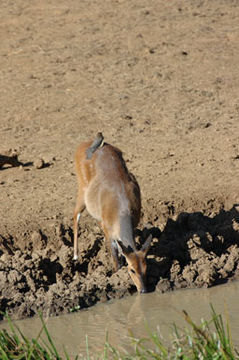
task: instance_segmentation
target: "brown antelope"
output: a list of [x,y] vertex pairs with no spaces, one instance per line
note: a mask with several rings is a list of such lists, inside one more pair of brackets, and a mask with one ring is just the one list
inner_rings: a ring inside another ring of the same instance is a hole
[[141,203],[140,188],[135,178],[128,170],[120,150],[113,146],[104,142],[103,135],[99,132],[94,142],[83,142],[78,148],[75,157],[76,169],[78,180],[78,195],[74,215],[74,260],[78,259],[78,222],[82,211],[86,208],[90,215],[100,223],[105,235],[106,240],[111,250],[115,272],[119,269],[120,265],[119,260],[119,254],[123,253],[127,261],[129,273],[138,291],[142,293],[147,292],[146,283],[146,263],[145,258],[151,242],[151,234],[147,239],[140,250],[136,250],[136,244],[134,238],[134,229],[140,220]]

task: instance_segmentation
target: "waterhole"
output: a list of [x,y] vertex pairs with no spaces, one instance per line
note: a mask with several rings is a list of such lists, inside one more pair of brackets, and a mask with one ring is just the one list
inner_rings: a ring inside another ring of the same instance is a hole
[[[48,329],[58,350],[63,354],[64,348],[71,357],[77,355],[86,353],[86,336],[89,346],[90,354],[102,353],[103,349],[103,345],[107,336],[110,344],[115,346],[119,350],[125,349],[130,350],[131,336],[132,334],[135,338],[148,336],[148,330],[154,331],[158,331],[164,342],[169,343],[172,333],[172,328],[174,323],[181,327],[187,327],[182,315],[182,310],[186,310],[193,320],[198,323],[202,319],[209,320],[211,315],[210,304],[212,304],[217,314],[222,314],[224,319],[228,318],[230,323],[232,338],[236,347],[239,348],[239,330],[238,309],[239,281],[235,281],[230,283],[213,287],[208,289],[191,289],[181,290],[160,294],[156,292],[142,295],[135,294],[120,300],[115,300],[104,303],[98,304],[91,308],[67,315],[45,318]],[[39,318],[30,319],[15,321],[25,335],[31,338],[35,337],[39,334],[41,327],[41,323]],[[0,328],[7,327],[6,322],[1,322]]]

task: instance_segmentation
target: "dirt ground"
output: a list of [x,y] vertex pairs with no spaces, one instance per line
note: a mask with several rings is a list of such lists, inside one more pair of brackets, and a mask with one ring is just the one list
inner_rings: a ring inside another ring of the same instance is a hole
[[144,240],[149,232],[153,234],[153,243],[148,256],[148,283],[151,290],[163,292],[178,288],[212,286],[239,277],[239,141],[239,4],[237,0],[152,0],[62,1],[4,0],[1,5],[0,42],[0,135],[0,308],[16,318],[32,316],[41,311],[45,314],[59,314],[130,294],[135,290],[125,267],[113,274],[111,259],[106,249],[101,230],[90,216],[85,212],[80,221],[80,262],[73,263],[73,241],[72,220],[77,188],[73,159],[76,147],[82,141],[93,139],[98,131],[103,131],[106,141],[122,149],[128,167],[135,175],[141,187],[142,199],[142,216],[138,232]]

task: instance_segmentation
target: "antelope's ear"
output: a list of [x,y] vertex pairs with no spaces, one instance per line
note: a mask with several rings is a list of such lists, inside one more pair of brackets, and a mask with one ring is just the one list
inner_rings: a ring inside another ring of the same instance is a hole
[[126,256],[133,252],[134,251],[130,245],[129,245],[126,247],[121,240],[118,240],[117,243],[118,245],[121,249],[123,254]]
[[141,250],[144,254],[145,255],[146,255],[151,245],[152,237],[152,235],[150,234],[142,246]]

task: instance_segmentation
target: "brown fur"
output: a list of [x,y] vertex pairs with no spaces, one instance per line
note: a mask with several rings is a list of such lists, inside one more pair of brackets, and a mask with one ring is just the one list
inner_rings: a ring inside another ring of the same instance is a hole
[[92,141],[82,143],[78,148],[75,157],[76,170],[78,179],[78,195],[74,215],[74,259],[78,258],[78,215],[86,208],[91,215],[100,222],[108,244],[111,249],[115,272],[119,267],[118,250],[121,249],[127,261],[129,272],[138,290],[142,292],[146,292],[145,276],[146,272],[146,266],[145,257],[151,242],[143,249],[137,252],[133,236],[133,228],[137,226],[140,218],[141,205],[140,190],[139,186],[135,178],[128,170],[120,150],[113,146],[105,143],[93,153],[91,159],[87,159],[87,151],[92,145]]

